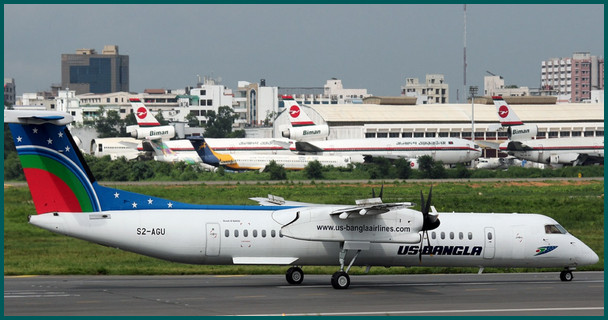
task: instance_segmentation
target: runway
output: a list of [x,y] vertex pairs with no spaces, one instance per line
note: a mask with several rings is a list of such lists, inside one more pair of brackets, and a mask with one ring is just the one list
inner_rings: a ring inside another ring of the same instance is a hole
[[4,278],[4,316],[157,316],[274,315],[288,315],[292,316],[315,315],[336,316],[341,315],[400,316],[415,315],[448,316],[452,315],[507,316],[604,316],[604,272],[575,272],[573,282],[560,282],[558,272],[538,273],[410,275],[352,275],[350,289],[337,291],[330,286],[330,275],[306,275],[301,286],[288,286],[283,275],[187,276],[25,276]]

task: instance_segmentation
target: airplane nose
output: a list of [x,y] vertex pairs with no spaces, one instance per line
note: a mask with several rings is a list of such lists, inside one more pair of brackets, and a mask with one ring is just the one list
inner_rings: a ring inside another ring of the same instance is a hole
[[581,248],[578,252],[576,259],[578,265],[592,265],[598,262],[599,258],[597,254],[591,249],[588,246],[584,245],[582,246],[585,248]]

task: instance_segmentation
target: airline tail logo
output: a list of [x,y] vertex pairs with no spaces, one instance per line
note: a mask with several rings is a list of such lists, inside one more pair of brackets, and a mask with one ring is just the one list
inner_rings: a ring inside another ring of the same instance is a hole
[[145,119],[147,115],[147,109],[143,107],[139,107],[137,110],[136,115],[139,119]]
[[508,116],[509,112],[509,110],[507,106],[505,105],[501,105],[499,108],[499,109],[498,113],[501,118],[506,118]]
[[290,108],[289,113],[292,118],[296,118],[299,117],[301,111],[299,107],[296,105],[292,105]]

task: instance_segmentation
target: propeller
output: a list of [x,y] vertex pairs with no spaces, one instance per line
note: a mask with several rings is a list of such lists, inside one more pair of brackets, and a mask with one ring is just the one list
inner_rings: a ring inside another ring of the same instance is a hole
[[[383,193],[383,184],[382,182],[381,189],[379,194],[379,198],[382,199]],[[375,190],[373,187],[372,189],[372,198],[376,198],[375,194]]]
[[437,214],[429,214],[431,206],[432,190],[432,186],[431,186],[428,197],[426,203],[425,202],[424,197],[422,191],[420,191],[421,199],[421,211],[423,218],[423,225],[421,229],[423,233],[421,239],[419,250],[419,260],[421,263],[422,257],[423,245],[423,241],[426,234],[428,246],[430,247],[430,240],[428,236],[428,230],[432,230],[437,228],[440,224]]

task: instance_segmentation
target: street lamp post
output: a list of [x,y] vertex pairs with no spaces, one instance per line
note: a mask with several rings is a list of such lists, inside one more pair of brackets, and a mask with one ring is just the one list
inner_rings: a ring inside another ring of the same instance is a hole
[[470,86],[469,89],[470,97],[471,95],[472,107],[471,119],[472,125],[472,138],[471,136],[473,143],[475,140],[475,135],[474,116],[474,98],[478,91],[478,86]]

